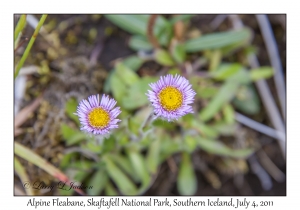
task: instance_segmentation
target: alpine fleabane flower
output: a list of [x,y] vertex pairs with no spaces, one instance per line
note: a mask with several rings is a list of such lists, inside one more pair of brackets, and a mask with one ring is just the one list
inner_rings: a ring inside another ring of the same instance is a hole
[[81,130],[95,135],[104,135],[108,134],[113,129],[118,128],[117,123],[122,121],[116,118],[121,112],[119,107],[114,108],[117,102],[113,99],[111,99],[107,96],[103,95],[100,102],[99,95],[93,95],[88,97],[88,100],[82,100],[79,104],[77,108],[77,112],[74,114],[78,115],[81,125]]
[[159,117],[165,119],[169,121],[176,120],[181,117],[189,113],[193,113],[193,109],[189,104],[193,103],[194,97],[196,94],[192,88],[188,80],[183,77],[179,75],[167,75],[162,77],[155,83],[148,84],[153,89],[148,91],[147,95],[149,100],[152,104],[154,111],[155,118]]

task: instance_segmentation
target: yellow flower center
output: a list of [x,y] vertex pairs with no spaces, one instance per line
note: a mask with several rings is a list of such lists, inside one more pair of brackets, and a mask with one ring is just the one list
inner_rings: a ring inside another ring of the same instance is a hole
[[183,96],[181,92],[176,88],[171,86],[168,86],[161,90],[161,91],[158,96],[161,104],[164,109],[168,111],[173,111],[177,109],[182,106],[183,100]]
[[98,108],[94,108],[88,115],[88,120],[90,125],[97,128],[101,128],[105,127],[109,124],[110,118],[109,113],[105,110],[103,108],[97,107]]

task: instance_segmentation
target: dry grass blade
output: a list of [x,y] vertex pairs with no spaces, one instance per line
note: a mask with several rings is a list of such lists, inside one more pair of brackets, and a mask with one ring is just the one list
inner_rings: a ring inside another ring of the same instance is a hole
[[23,133],[25,131],[23,129],[19,128],[15,128],[14,133],[14,137],[15,137]]
[[156,19],[158,16],[159,15],[155,14],[150,16],[147,28],[147,35],[149,40],[153,46],[155,48],[159,48],[159,44],[153,32],[153,30]]
[[282,182],[284,181],[286,176],[285,175],[273,162],[267,155],[263,150],[260,150],[257,154],[259,158],[261,163],[270,175],[278,182]]
[[42,99],[42,96],[40,96],[33,102],[29,105],[22,109],[15,117],[15,121],[14,125],[15,129],[20,127],[28,118],[33,111],[38,107]]
[[256,15],[265,43],[268,52],[269,58],[273,68],[276,70],[275,73],[274,77],[277,93],[281,107],[284,120],[286,117],[286,107],[285,102],[286,100],[285,85],[282,66],[281,61],[279,54],[278,49],[274,35],[269,21],[267,15],[263,15],[259,14],[261,15]]
[[222,15],[218,15],[211,21],[210,25],[213,30],[216,30],[224,21],[228,16],[227,14],[220,14]]
[[[285,133],[285,128],[280,114],[270,90],[266,81],[264,80],[259,80],[255,82],[263,103],[274,128],[279,131]],[[235,29],[238,29],[243,27],[243,23],[240,18],[236,15],[231,15],[229,16],[233,24]],[[259,63],[257,58],[254,54],[250,54],[247,59],[252,69],[253,68],[257,68],[259,67]],[[284,135],[284,141],[279,141],[279,145],[281,146],[282,153],[284,158],[286,158],[286,144],[285,146],[286,140]]]
[[236,112],[235,115],[235,119],[242,124],[243,124],[257,131],[274,138],[276,139],[284,142],[285,140],[285,135],[284,133],[273,129],[267,126],[257,122],[241,114]]
[[253,155],[248,159],[249,161],[250,166],[253,172],[259,179],[264,190],[270,190],[272,188],[273,184],[271,179],[267,172],[264,169],[258,162],[256,157]]
[[[25,147],[17,142],[14,143],[15,153],[16,155],[30,162],[35,165],[44,170],[48,173],[62,182],[70,186],[72,181],[63,173],[58,169],[41,157],[29,149]],[[80,189],[75,188],[74,190],[81,195],[85,195],[85,193]]]
[[[177,21],[174,25],[174,30],[175,36],[178,41],[182,41],[184,37],[185,27],[185,26],[183,21]],[[178,16],[177,14],[176,16]]]

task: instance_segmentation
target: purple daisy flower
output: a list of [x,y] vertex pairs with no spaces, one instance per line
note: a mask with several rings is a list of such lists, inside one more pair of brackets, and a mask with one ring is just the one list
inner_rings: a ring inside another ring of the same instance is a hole
[[189,104],[193,103],[194,97],[196,94],[192,88],[191,90],[191,85],[188,80],[183,77],[179,75],[171,76],[173,75],[167,75],[162,77],[155,83],[148,84],[153,89],[148,91],[147,95],[154,109],[155,118],[160,117],[169,121],[176,120],[181,117],[189,113],[193,113],[193,109]]
[[121,120],[115,118],[121,113],[119,106],[113,109],[117,102],[113,99],[108,99],[110,97],[103,95],[100,103],[99,95],[93,95],[88,97],[88,100],[82,100],[79,104],[77,108],[77,113],[75,113],[79,118],[81,125],[81,130],[90,133],[97,135],[105,135],[109,133],[111,129],[118,128],[117,122],[118,124]]

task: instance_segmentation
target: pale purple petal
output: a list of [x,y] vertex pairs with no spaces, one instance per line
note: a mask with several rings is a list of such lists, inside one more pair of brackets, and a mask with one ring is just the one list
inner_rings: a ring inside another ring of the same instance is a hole
[[[121,121],[121,120],[115,118],[121,113],[120,108],[121,107],[116,107],[113,109],[117,102],[113,99],[110,99],[108,96],[104,95],[102,96],[101,101],[99,95],[93,95],[88,97],[88,100],[82,100],[78,105],[76,114],[79,118],[80,124],[81,122],[81,126],[80,130],[96,135],[103,135],[109,134],[112,129],[118,128],[118,127],[117,123]],[[105,110],[109,114],[110,118],[109,122],[106,126],[101,128],[92,126],[89,122],[88,118],[88,114],[95,108],[99,108],[99,107]]]
[[[183,77],[179,75],[175,75],[175,76],[169,74],[165,76],[161,76],[159,80],[155,83],[153,83],[149,84],[152,90],[148,90],[148,93],[146,93],[150,102],[151,102],[154,109],[155,117],[156,118],[160,117],[169,121],[175,120],[189,113],[193,113],[193,108],[189,105],[194,102],[194,97],[196,94],[188,80]],[[174,87],[182,93],[183,99],[182,105],[175,110],[173,111],[169,111],[163,108],[158,97],[159,93],[165,88],[169,86]]]

